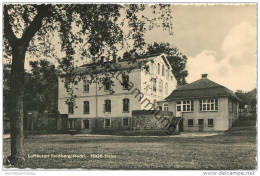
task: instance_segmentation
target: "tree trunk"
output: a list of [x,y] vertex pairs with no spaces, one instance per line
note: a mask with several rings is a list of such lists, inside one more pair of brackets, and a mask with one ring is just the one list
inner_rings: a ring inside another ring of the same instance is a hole
[[11,82],[10,83],[9,106],[8,110],[10,121],[11,131],[10,129],[11,137],[11,155],[9,158],[10,164],[14,165],[16,167],[22,167],[24,160],[24,156],[23,145],[24,141],[23,128],[23,107],[24,85],[24,64],[26,48],[26,45],[21,42],[19,42],[12,50]]

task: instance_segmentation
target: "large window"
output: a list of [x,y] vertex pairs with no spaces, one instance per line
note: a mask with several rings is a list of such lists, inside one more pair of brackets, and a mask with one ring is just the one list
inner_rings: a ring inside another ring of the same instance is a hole
[[84,107],[84,114],[89,114],[89,108],[90,110],[89,105],[89,101],[84,101],[83,105]]
[[105,112],[111,112],[111,100],[105,100],[104,111]]
[[87,80],[83,80],[83,91],[85,92],[89,92],[89,82],[88,84]]
[[71,101],[68,105],[68,112],[69,114],[73,114],[74,112],[74,105]]
[[216,99],[202,99],[199,101],[200,111],[218,111],[218,100]]
[[192,119],[188,119],[188,127],[193,127],[194,125],[194,120]]
[[127,75],[123,74],[122,77],[122,81],[123,89],[129,89],[129,75]]
[[129,100],[130,99],[127,98],[123,99],[123,112],[129,112]]
[[214,120],[212,119],[208,119],[208,127],[214,127]]
[[178,101],[176,105],[176,110],[179,112],[193,112],[194,108],[194,104],[193,100],[185,100],[183,101]]

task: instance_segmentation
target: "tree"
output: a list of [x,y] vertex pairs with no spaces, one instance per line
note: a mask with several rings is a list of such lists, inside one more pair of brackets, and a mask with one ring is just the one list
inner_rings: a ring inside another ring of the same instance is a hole
[[188,71],[184,68],[186,68],[187,59],[186,55],[182,54],[176,47],[172,47],[169,43],[160,43],[154,42],[156,43],[150,44],[148,45],[147,50],[148,50],[147,53],[152,54],[161,53],[165,53],[167,58],[173,69],[172,71],[177,81],[177,85],[183,85],[187,83],[185,79],[188,75]]
[[[82,59],[90,58],[94,61],[98,60],[103,54],[108,60],[110,56],[115,55],[119,49],[130,43],[132,48],[137,48],[141,49],[144,45],[144,33],[154,27],[156,22],[160,22],[162,28],[172,30],[171,18],[172,20],[170,5],[160,5],[128,4],[124,5],[114,4],[17,4],[4,4],[4,51],[6,55],[11,55],[12,59],[9,100],[8,105],[8,115],[11,120],[11,155],[8,160],[15,166],[20,167],[24,161],[23,142],[23,109],[24,87],[24,77],[25,73],[24,64],[26,54],[30,53],[39,58],[40,56],[53,57],[57,58],[53,51],[58,47],[52,45],[51,36],[56,33],[61,42],[61,50],[66,56],[59,60],[60,67],[64,74],[66,90],[71,91],[70,85],[75,82],[75,71],[74,60],[76,53],[76,48]],[[146,16],[144,12],[147,8],[151,9],[153,15],[150,14]],[[126,34],[123,29],[128,29]]]
[[31,72],[27,73],[26,72],[25,81],[24,103],[24,111],[33,110],[38,110],[38,112],[42,112],[46,110],[52,113],[56,113],[58,108],[58,72],[53,64],[46,60],[41,60],[37,61],[31,61],[30,64],[31,68],[32,66]]

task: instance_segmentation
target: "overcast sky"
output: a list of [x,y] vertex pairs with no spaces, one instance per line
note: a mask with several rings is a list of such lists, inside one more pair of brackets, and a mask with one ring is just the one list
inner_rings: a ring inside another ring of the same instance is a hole
[[160,33],[157,31],[147,40],[167,41],[178,47],[188,58],[187,69],[189,73],[187,80],[189,83],[201,78],[201,73],[208,73],[208,78],[229,88],[234,91],[241,89],[245,91],[249,91],[256,87],[257,72],[257,61],[256,52],[257,32],[256,23],[257,19],[256,12],[257,12],[256,5],[212,5],[208,6],[190,5],[173,5],[174,17],[174,34],[171,38],[165,33]]
[[[208,73],[208,78],[216,82],[225,86],[234,91],[241,89],[245,91],[249,91],[256,87],[257,71],[257,59],[256,55],[257,45],[257,9],[256,5],[193,5],[191,4],[185,5],[176,4],[172,5],[174,20],[173,24],[174,34],[173,36],[169,36],[169,34],[158,29],[148,33],[145,40],[149,43],[158,42],[169,42],[179,48],[180,51],[188,57],[187,69],[189,73],[187,80],[190,83],[199,79],[203,73]],[[26,68],[29,68],[28,64],[30,59],[26,59]],[[28,54],[26,58],[31,58]]]

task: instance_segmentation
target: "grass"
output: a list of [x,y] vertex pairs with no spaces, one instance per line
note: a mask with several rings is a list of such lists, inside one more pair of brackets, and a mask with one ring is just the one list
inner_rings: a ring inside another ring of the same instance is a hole
[[[256,169],[256,128],[254,119],[248,120],[243,119],[238,121],[232,129],[221,135],[204,137],[177,137],[161,136],[157,137],[111,136],[78,136],[66,134],[46,135],[30,135],[25,138],[24,144],[24,148],[26,156],[24,167],[29,168],[75,168],[98,169],[187,169],[220,169],[224,170],[241,169]],[[62,154],[66,155],[77,154],[85,154],[86,158],[80,159],[73,158],[69,159],[55,158],[41,158],[35,159],[27,158],[28,154]],[[5,139],[3,144],[4,160],[10,153],[10,139]],[[112,159],[108,157],[98,158],[90,158],[91,154],[113,155]]]

